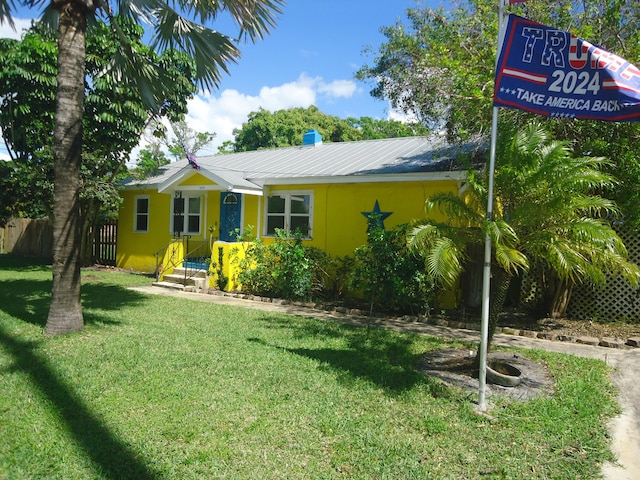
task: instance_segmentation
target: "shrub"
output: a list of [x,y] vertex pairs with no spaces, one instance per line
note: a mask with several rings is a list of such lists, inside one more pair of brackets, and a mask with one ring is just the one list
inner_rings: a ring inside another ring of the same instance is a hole
[[[316,271],[314,262],[308,248],[302,245],[302,235],[298,232],[292,235],[281,229],[276,229],[276,239],[269,245],[265,245],[261,239],[254,240],[247,249],[245,258],[240,261],[240,271],[238,278],[244,291],[254,294],[295,300],[307,299],[312,296]],[[316,281],[316,286],[320,283]]]
[[427,275],[423,258],[414,255],[407,246],[408,225],[401,225],[387,232],[373,222],[369,230],[367,244],[357,248],[354,253],[354,264],[349,283],[351,289],[361,293],[370,304],[372,309],[376,306],[382,310],[397,313],[428,314],[435,300],[435,284]]

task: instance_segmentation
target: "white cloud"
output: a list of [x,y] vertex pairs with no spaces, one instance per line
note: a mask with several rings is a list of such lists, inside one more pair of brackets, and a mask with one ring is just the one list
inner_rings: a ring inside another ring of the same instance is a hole
[[335,98],[348,98],[352,97],[357,90],[355,82],[348,80],[337,80],[327,84],[324,83],[320,84],[319,89],[320,92],[330,97]]
[[187,123],[193,130],[200,131],[216,132],[216,138],[200,155],[216,153],[219,145],[228,140],[233,140],[233,129],[241,127],[251,112],[256,111],[261,107],[272,112],[279,110],[300,107],[306,108],[317,103],[318,97],[343,98],[350,98],[356,91],[355,83],[349,80],[338,80],[327,83],[320,77],[310,77],[303,73],[294,81],[271,87],[263,86],[255,97],[232,89],[228,89],[214,95],[209,92],[203,92],[188,103]]
[[24,29],[28,29],[31,25],[32,19],[12,18],[15,26],[15,31],[6,21],[0,25],[0,38],[7,38],[20,39]]

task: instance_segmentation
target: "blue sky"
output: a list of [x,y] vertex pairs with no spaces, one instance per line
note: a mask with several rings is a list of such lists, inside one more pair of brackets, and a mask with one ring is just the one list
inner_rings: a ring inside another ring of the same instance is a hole
[[[375,51],[385,40],[379,29],[406,18],[405,9],[428,3],[437,6],[443,3],[437,0],[386,0],[373,2],[369,0],[289,0],[272,33],[258,43],[241,45],[242,56],[238,64],[230,66],[230,75],[225,76],[216,91],[201,91],[198,96],[189,102],[188,124],[196,130],[214,132],[217,136],[214,142],[198,154],[216,153],[218,144],[233,139],[232,131],[246,121],[248,114],[262,107],[270,111],[315,105],[323,112],[342,118],[368,116],[376,118],[388,118],[393,115],[386,102],[374,99],[369,95],[370,85],[354,80],[354,74],[362,65],[372,63],[372,58],[363,54],[363,48],[370,47]],[[0,29],[0,36],[17,36],[5,24]],[[237,32],[223,25],[213,26],[225,34],[233,35]],[[25,10],[13,16],[26,19],[38,12]],[[5,154],[4,146],[0,146],[0,155]]]

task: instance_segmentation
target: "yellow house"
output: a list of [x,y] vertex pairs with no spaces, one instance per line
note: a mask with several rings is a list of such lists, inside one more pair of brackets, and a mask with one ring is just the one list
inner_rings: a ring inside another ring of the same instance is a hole
[[252,226],[254,236],[269,240],[278,228],[301,231],[307,243],[335,256],[349,255],[367,240],[368,217],[373,214],[387,228],[423,217],[425,200],[437,192],[463,193],[466,175],[460,157],[473,161],[483,152],[475,142],[456,147],[447,144],[442,136],[412,137],[325,144],[316,130],[309,130],[304,136],[301,146],[199,157],[194,165],[184,160],[164,166],[159,175],[145,180],[127,182],[122,191],[123,202],[119,214],[117,248],[117,266],[145,272],[165,273],[184,260],[215,256],[214,242],[223,247]]

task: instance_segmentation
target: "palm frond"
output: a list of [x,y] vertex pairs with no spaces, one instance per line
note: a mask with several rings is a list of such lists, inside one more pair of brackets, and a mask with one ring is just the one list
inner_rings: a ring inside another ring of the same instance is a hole
[[[152,26],[151,47],[160,53],[169,49],[175,49],[184,52],[194,59],[196,67],[195,77],[198,82],[206,88],[218,87],[223,73],[227,73],[231,62],[236,63],[241,54],[235,43],[246,36],[252,41],[260,40],[275,26],[276,18],[282,11],[283,0],[177,0],[171,3],[164,0],[117,0],[112,12],[110,5],[103,0],[97,0],[105,13],[113,24],[115,15]],[[227,12],[239,28],[237,38],[224,34],[209,27],[222,12]],[[136,63],[131,58],[129,63]]]
[[454,285],[463,269],[463,264],[467,259],[465,251],[467,244],[456,235],[457,229],[448,225],[425,222],[416,226],[409,232],[408,239],[409,247],[425,259],[427,273],[438,282],[446,286]]
[[451,239],[444,237],[438,237],[435,241],[432,247],[425,256],[428,274],[446,286],[452,286],[455,284],[463,270],[462,263],[463,254]]
[[437,209],[451,224],[462,226],[479,226],[484,218],[484,213],[478,208],[481,208],[475,198],[465,199],[461,198],[450,192],[440,193],[435,194],[428,199],[425,205],[425,209],[428,214]]
[[502,269],[514,275],[521,271],[525,271],[529,269],[529,261],[526,255],[516,248],[512,248],[499,243],[495,245],[496,262]]
[[15,25],[12,16],[12,12],[15,8],[15,4],[14,0],[0,0],[0,26],[6,22],[11,28],[15,30]]

